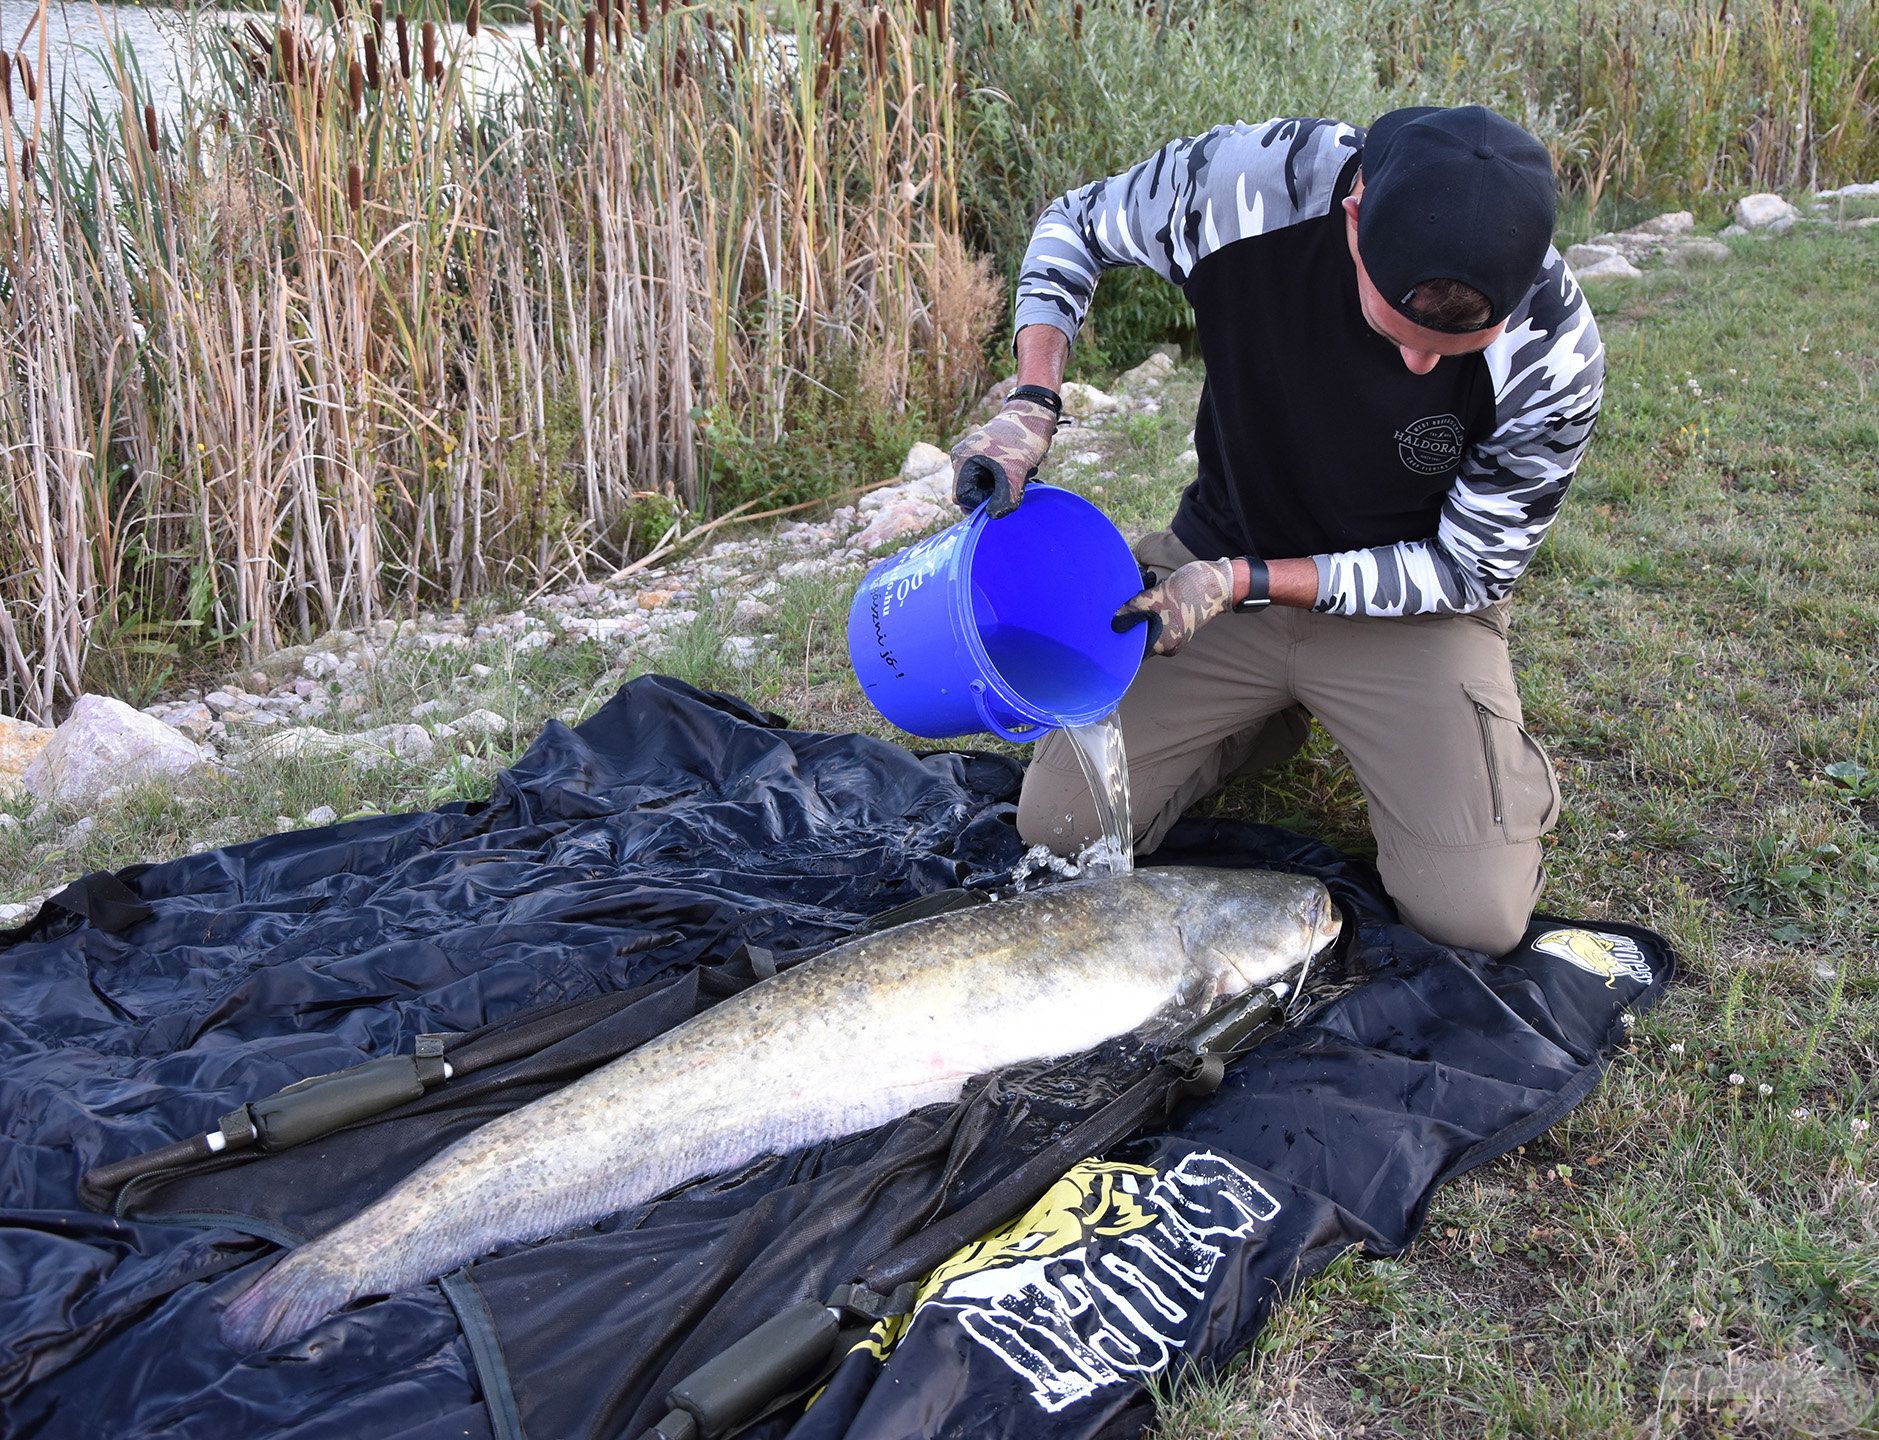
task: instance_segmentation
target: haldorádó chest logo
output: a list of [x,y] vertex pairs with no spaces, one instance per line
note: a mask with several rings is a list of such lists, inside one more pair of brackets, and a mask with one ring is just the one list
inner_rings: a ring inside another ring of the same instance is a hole
[[1456,468],[1461,458],[1464,446],[1464,432],[1459,419],[1451,414],[1440,414],[1416,420],[1395,434],[1400,459],[1405,466],[1418,474],[1429,475],[1439,474]]
[[1655,976],[1638,945],[1628,937],[1578,928],[1550,930],[1536,938],[1532,946],[1533,950],[1562,959],[1587,972],[1603,979],[1607,988],[1614,988],[1619,976],[1648,986]]
[[965,1333],[1016,1372],[1042,1409],[1057,1412],[1107,1386],[1165,1370],[1187,1345],[1193,1315],[1228,1244],[1250,1235],[1280,1212],[1281,1205],[1263,1186],[1219,1155],[1203,1151],[1188,1155],[1166,1173],[1138,1165],[1087,1160],[1072,1168],[1026,1215],[952,1256],[922,1287],[921,1309],[950,1310]]

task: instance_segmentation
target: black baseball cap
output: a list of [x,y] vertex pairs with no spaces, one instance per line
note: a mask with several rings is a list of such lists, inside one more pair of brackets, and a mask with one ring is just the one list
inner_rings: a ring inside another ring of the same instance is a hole
[[[1357,245],[1365,268],[1385,301],[1414,323],[1440,331],[1467,333],[1503,322],[1529,292],[1545,261],[1556,217],[1556,184],[1549,153],[1529,132],[1482,106],[1410,107],[1383,114],[1366,132],[1361,161],[1364,186],[1357,227]],[[1478,290],[1490,300],[1491,317],[1481,326],[1450,326],[1422,320],[1405,302],[1418,285],[1437,279],[1458,280]]]

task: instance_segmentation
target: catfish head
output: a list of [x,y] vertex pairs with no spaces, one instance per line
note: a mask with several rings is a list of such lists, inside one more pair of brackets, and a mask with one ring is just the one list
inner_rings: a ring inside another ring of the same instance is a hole
[[1214,998],[1224,998],[1270,983],[1299,967],[1338,938],[1343,920],[1325,885],[1314,878],[1280,872],[1190,869],[1156,872],[1166,878],[1176,902],[1176,924],[1182,948],[1198,982],[1209,987]]

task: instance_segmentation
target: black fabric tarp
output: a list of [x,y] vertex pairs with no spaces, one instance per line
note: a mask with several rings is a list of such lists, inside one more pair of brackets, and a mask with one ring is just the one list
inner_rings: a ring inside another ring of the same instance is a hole
[[[355,821],[122,872],[0,941],[0,1432],[8,1435],[637,1436],[674,1380],[779,1308],[827,1290],[1089,1109],[1128,1077],[1127,1046],[978,1082],[960,1104],[710,1180],[571,1236],[503,1252],[422,1289],[358,1306],[263,1356],[231,1354],[215,1334],[220,1305],[282,1244],[322,1232],[446,1144],[902,903],[948,889],[1004,886],[1022,851],[1010,821],[1020,768],[1003,756],[913,752],[861,736],[802,733],[737,701],[648,676],[575,730],[552,724],[482,804]],[[771,1437],[1134,1434],[1151,1414],[1143,1382],[1185,1360],[1224,1359],[1248,1344],[1275,1299],[1352,1244],[1390,1254],[1409,1242],[1438,1183],[1535,1136],[1590,1091],[1621,1032],[1622,1012],[1651,1002],[1669,976],[1670,954],[1648,931],[1537,921],[1526,946],[1498,963],[1440,948],[1397,925],[1368,867],[1288,832],[1227,822],[1185,822],[1154,863],[1287,867],[1322,876],[1362,926],[1351,962],[1371,977],[1237,1065],[1219,1093],[1176,1110],[1165,1130],[1074,1170],[1026,1220],[945,1266],[915,1314],[851,1353],[816,1404],[764,1422]],[[481,1067],[409,1106],[307,1146],[131,1189],[111,1217],[81,1207],[77,1181],[86,1168],[207,1130],[238,1103],[440,1033]]]

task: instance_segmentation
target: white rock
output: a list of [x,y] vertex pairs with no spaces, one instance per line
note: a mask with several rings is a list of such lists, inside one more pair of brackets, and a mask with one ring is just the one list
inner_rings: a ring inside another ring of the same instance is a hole
[[1819,198],[1824,200],[1861,198],[1866,197],[1879,197],[1879,181],[1854,183],[1840,188],[1816,192]]
[[1693,236],[1677,239],[1666,252],[1666,262],[1675,265],[1703,264],[1729,259],[1732,253],[1728,247],[1719,240]]
[[504,716],[485,707],[471,711],[451,723],[448,728],[453,735],[491,736],[505,734],[510,730],[510,723]]
[[306,676],[316,679],[331,677],[339,673],[341,666],[340,657],[328,651],[311,651],[302,657],[301,666],[303,672]]
[[927,442],[916,442],[911,448],[898,474],[903,482],[919,481],[938,473],[945,473],[950,484],[951,460],[947,452],[939,447]]
[[185,775],[206,765],[214,755],[168,726],[109,696],[84,695],[22,774],[22,784],[35,795],[46,800],[76,800],[100,795],[121,785],[144,780]]
[[1798,213],[1792,205],[1780,195],[1772,193],[1762,193],[1742,197],[1733,208],[1736,222],[1751,230],[1766,229],[1783,220],[1791,222],[1798,217]]
[[770,617],[773,612],[772,607],[759,600],[746,597],[736,603],[733,620],[739,625],[754,624]]
[[21,822],[18,817],[6,812],[0,812],[0,832],[10,831],[20,828]]
[[24,771],[50,741],[55,732],[49,727],[41,727],[0,715],[0,796],[20,788]]
[[753,665],[758,658],[758,646],[756,641],[749,637],[735,636],[726,638],[723,643],[723,651],[726,658],[735,668],[746,669]]
[[1720,233],[1724,238],[1737,238],[1751,234],[1751,232],[1739,224],[1732,222],[1724,227]]
[[18,926],[31,918],[38,913],[39,905],[32,903],[20,903],[18,904],[0,904],[0,928],[12,929]]
[[517,652],[546,647],[551,641],[550,635],[546,630],[538,629],[519,636],[514,642],[513,647]]
[[204,703],[219,717],[226,711],[244,706],[246,698],[223,688],[209,692],[204,698]]
[[478,679],[486,679],[494,674],[493,668],[485,664],[479,663],[473,663],[469,668],[469,672],[472,677]]
[[409,713],[413,720],[420,720],[426,717],[446,708],[446,702],[440,698],[433,698],[422,702],[412,707]]
[[332,806],[322,805],[311,810],[302,817],[302,823],[311,827],[322,827],[335,823],[338,818],[337,812]]
[[1165,353],[1158,352],[1151,355],[1140,364],[1120,375],[1116,382],[1116,390],[1124,392],[1150,390],[1159,387],[1162,382],[1174,374],[1175,368],[1173,360]]
[[[1599,279],[1636,278],[1641,274],[1637,267],[1622,255],[1607,247],[1588,246],[1572,246],[1566,257],[1567,263],[1578,280]],[[1587,252],[1596,250],[1604,251],[1599,255],[1588,255],[1575,262],[1572,252]]]
[[1695,221],[1692,213],[1686,210],[1663,213],[1630,228],[1633,232],[1663,236],[1675,236],[1693,232]]
[[248,759],[265,761],[341,754],[345,751],[347,738],[314,726],[301,726],[287,729],[266,738],[248,752]]
[[381,760],[398,759],[428,760],[435,754],[435,742],[423,727],[413,724],[391,724],[346,737],[347,751],[366,763],[377,763]]
[[1846,223],[1845,229],[1864,229],[1879,226],[1879,216],[1874,216],[1857,219]]
[[637,616],[621,617],[585,617],[569,616],[562,619],[563,633],[579,639],[590,639],[600,643],[616,642],[623,638],[630,638],[644,631],[646,622]]
[[949,512],[932,501],[916,497],[904,496],[881,508],[869,525],[855,537],[854,544],[865,550],[876,550],[911,536],[921,534],[938,524],[953,518]]
[[286,832],[296,828],[296,823],[292,816],[279,815],[274,818],[274,824],[277,832]]
[[1185,469],[1197,467],[1198,461],[1198,455],[1196,450],[1190,448],[1182,452],[1177,458],[1177,464]]
[[1119,403],[1115,397],[1091,386],[1080,382],[1065,382],[1060,392],[1065,414],[1074,417],[1086,416],[1110,412],[1119,408]]
[[1798,214],[1780,216],[1765,227],[1764,233],[1772,236],[1784,234],[1793,229],[1800,220]]

